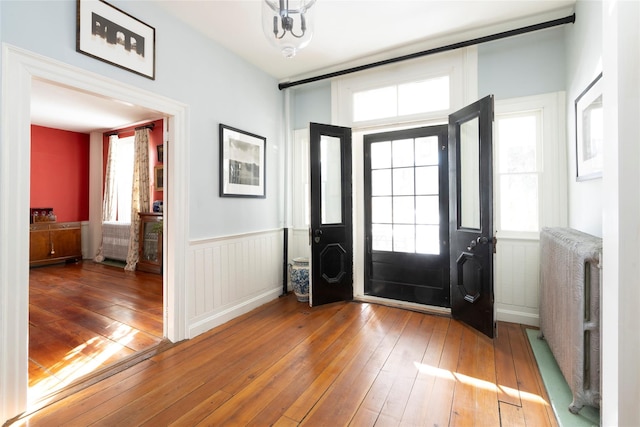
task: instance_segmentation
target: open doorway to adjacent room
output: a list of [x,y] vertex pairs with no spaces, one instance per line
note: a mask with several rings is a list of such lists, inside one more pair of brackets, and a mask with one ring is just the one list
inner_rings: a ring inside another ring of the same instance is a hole
[[[67,387],[104,375],[105,371],[152,353],[164,342],[163,307],[165,285],[162,274],[164,183],[165,166],[169,163],[164,152],[166,120],[157,112],[35,78],[32,82],[31,109],[31,158],[30,209],[50,208],[55,216],[44,221],[41,214],[30,220],[29,319],[29,403],[55,396]],[[139,241],[140,263],[134,271],[125,271],[131,224],[131,203],[135,132],[141,128],[148,129],[149,206],[140,209],[151,221]],[[92,217],[96,211],[102,212],[109,150],[113,151],[115,192],[113,221]]]

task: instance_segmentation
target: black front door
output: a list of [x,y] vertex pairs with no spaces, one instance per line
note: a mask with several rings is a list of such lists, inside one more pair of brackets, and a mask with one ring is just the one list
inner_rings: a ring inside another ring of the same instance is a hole
[[488,96],[456,112],[449,117],[450,217],[451,308],[453,317],[466,323],[490,337],[494,337],[493,253],[494,245],[493,235],[492,188],[492,150],[493,96]]
[[428,305],[450,307],[449,264],[448,186],[447,125],[441,125],[365,135],[364,140],[365,259],[365,276],[364,293],[368,295]]
[[311,252],[310,305],[315,306],[332,302],[353,299],[353,235],[352,212],[352,185],[351,129],[342,127],[310,123],[310,154],[311,210],[310,214]]

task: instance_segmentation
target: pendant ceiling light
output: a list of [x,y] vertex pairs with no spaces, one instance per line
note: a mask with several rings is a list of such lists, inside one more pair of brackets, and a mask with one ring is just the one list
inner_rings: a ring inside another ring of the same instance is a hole
[[310,9],[316,0],[263,0],[262,21],[265,34],[270,43],[280,50],[285,57],[290,58],[295,56],[298,51],[308,45],[312,37],[313,31]]

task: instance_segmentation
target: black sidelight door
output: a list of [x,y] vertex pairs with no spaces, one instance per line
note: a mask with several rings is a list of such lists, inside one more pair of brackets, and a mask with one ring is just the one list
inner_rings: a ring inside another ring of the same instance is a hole
[[451,307],[453,317],[466,323],[490,337],[494,337],[493,251],[494,247],[493,230],[492,136],[493,114],[493,96],[488,96],[456,112],[449,117],[450,208],[451,286]]
[[353,241],[351,129],[342,127],[310,123],[310,161],[311,205],[310,220],[311,246],[310,305],[314,306],[332,302],[353,299]]

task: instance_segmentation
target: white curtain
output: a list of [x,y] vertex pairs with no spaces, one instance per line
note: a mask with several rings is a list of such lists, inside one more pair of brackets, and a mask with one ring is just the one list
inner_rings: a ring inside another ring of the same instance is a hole
[[134,170],[132,192],[131,215],[131,221],[129,247],[125,269],[129,271],[134,271],[138,262],[139,250],[139,235],[140,221],[139,212],[149,212],[150,208],[150,198],[149,189],[150,185],[149,170],[149,130],[147,127],[135,130],[134,155]]
[[[108,148],[106,172],[104,184],[103,204],[102,215],[102,221],[115,221],[117,209],[116,200],[117,193],[115,168],[116,164],[115,158],[116,154],[116,145],[118,141],[118,135],[110,135]],[[102,241],[94,261],[100,262],[104,261]]]

